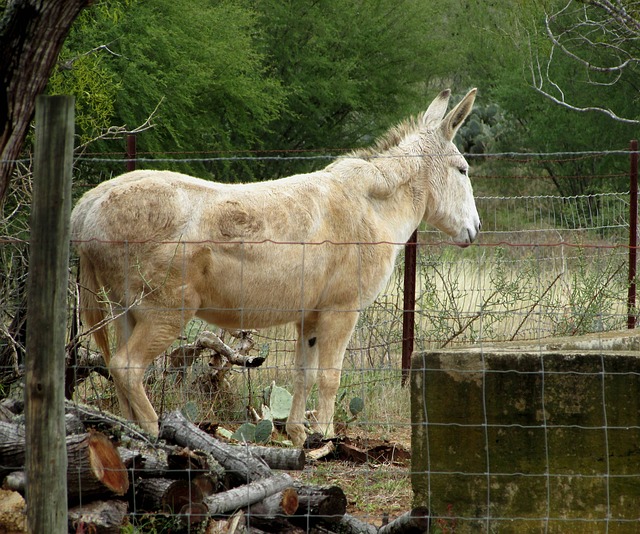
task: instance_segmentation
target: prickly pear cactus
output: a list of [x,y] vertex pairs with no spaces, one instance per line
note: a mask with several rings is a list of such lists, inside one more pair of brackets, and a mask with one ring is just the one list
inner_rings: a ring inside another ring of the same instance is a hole
[[270,441],[274,426],[272,421],[268,419],[264,419],[259,421],[255,427],[255,443],[266,443]]

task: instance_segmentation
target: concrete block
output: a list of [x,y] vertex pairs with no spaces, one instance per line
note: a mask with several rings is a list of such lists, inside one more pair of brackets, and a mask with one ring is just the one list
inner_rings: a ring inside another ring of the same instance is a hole
[[636,351],[578,350],[537,350],[507,347],[500,349],[475,348],[416,353],[412,360],[411,382],[412,434],[412,480],[415,506],[426,506],[446,524],[457,523],[455,532],[590,532],[640,532],[640,353]]

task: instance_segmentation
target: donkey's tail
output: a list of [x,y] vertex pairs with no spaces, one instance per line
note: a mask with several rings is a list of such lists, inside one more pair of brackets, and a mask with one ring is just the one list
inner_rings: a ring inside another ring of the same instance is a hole
[[101,289],[93,263],[81,252],[79,266],[79,296],[81,313],[84,323],[85,329],[90,330],[94,329],[93,334],[94,339],[107,365],[109,364],[110,356],[107,322],[108,313],[104,300],[101,300],[99,293]]

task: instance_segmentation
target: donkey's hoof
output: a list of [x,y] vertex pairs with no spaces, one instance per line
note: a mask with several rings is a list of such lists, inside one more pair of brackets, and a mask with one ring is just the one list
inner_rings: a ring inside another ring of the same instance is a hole
[[302,448],[305,442],[307,435],[304,428],[303,424],[298,424],[288,423],[286,426],[287,433],[295,447]]

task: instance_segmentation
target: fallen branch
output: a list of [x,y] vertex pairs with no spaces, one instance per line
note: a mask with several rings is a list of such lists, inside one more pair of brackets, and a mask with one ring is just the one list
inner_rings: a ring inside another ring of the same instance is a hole
[[201,332],[196,340],[192,343],[181,346],[173,350],[168,357],[174,367],[179,367],[182,362],[191,363],[198,357],[203,350],[212,350],[221,355],[231,364],[249,368],[259,367],[265,361],[265,357],[257,356],[248,357],[245,353],[249,351],[253,345],[253,340],[245,336],[241,337],[236,331],[231,334],[241,339],[241,345],[239,349],[233,349],[225,343],[215,333],[206,330]]
[[234,485],[242,484],[271,476],[271,470],[263,460],[252,455],[244,448],[230,445],[219,440],[202,431],[195,425],[187,420],[181,412],[173,411],[164,415],[160,422],[160,437],[164,439],[194,450],[201,450],[209,454],[222,465],[231,478]]
[[417,534],[429,531],[430,521],[429,510],[424,507],[417,507],[400,516],[393,521],[383,526],[378,529],[378,534]]

